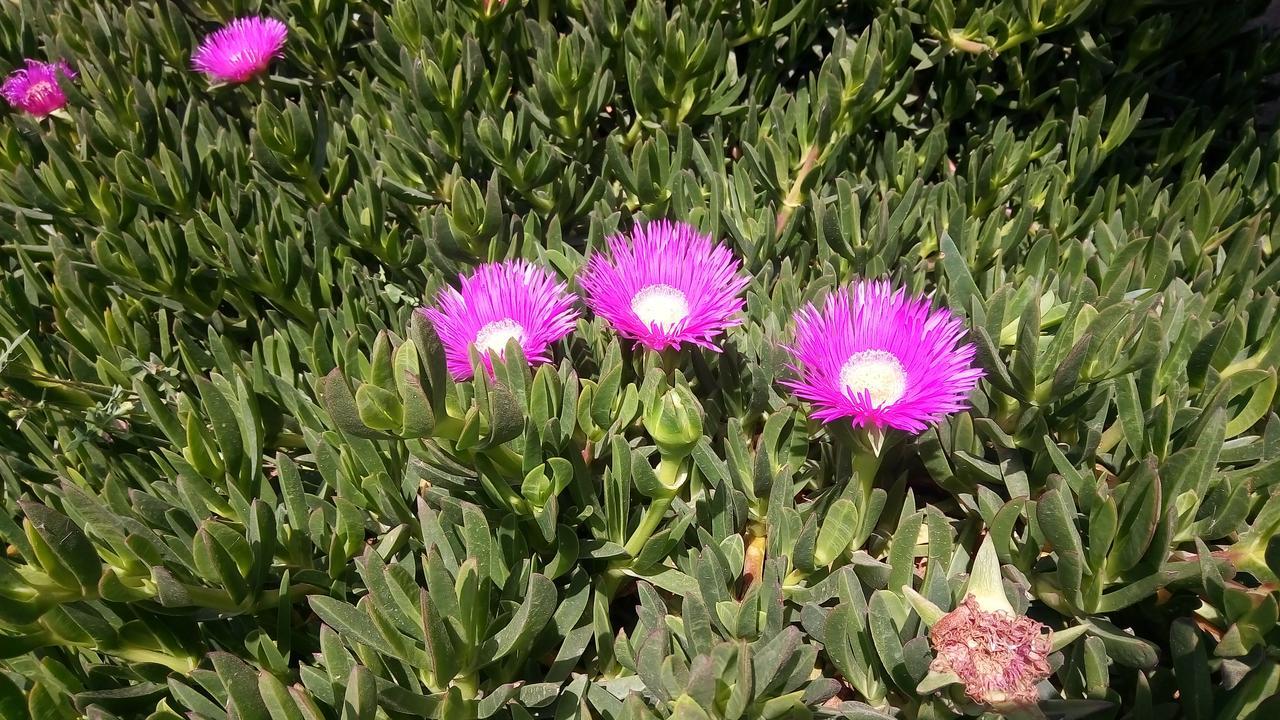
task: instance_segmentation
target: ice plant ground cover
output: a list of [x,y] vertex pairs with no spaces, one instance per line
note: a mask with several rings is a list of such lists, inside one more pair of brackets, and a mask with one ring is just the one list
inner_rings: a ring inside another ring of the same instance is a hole
[[0,20],[0,538],[0,718],[119,719],[681,718],[1267,718],[1280,694],[1280,420],[1278,414],[1280,141],[1271,124],[1280,45],[1256,19],[1266,1],[766,0],[395,0],[7,0]]

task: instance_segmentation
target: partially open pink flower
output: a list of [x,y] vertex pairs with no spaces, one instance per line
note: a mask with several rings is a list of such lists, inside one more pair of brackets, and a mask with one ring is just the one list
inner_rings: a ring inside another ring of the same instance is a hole
[[460,278],[460,288],[447,288],[440,293],[436,307],[421,310],[433,324],[444,347],[448,370],[455,379],[464,380],[473,376],[470,354],[472,346],[478,351],[486,368],[492,372],[491,352],[502,356],[509,340],[517,341],[530,364],[550,361],[550,345],[573,331],[578,315],[566,285],[546,270],[521,259],[481,265],[472,275]]
[[967,407],[967,397],[984,374],[973,365],[975,346],[960,342],[966,330],[962,319],[945,309],[932,309],[929,299],[909,296],[903,289],[894,289],[888,281],[860,281],[833,291],[819,308],[811,303],[797,311],[795,343],[789,348],[797,361],[793,368],[799,377],[783,382],[801,399],[813,403],[813,417],[828,423],[847,418],[856,427],[891,427],[913,433],[922,432],[931,424]]
[[993,706],[1034,704],[1038,701],[1037,684],[1048,677],[1051,671],[1048,661],[1053,633],[1044,625],[1024,616],[1016,616],[1002,610],[985,610],[974,595],[969,594],[956,609],[946,614],[931,627],[929,637],[936,656],[929,668],[935,672],[955,674],[964,685],[967,695],[977,703]]
[[242,83],[265,71],[273,59],[281,56],[288,32],[286,25],[277,19],[260,17],[244,17],[233,21],[223,28],[206,37],[192,57],[192,65],[195,70],[205,73],[217,81],[227,83]]
[[0,87],[0,95],[11,105],[36,117],[44,117],[66,106],[67,98],[60,84],[60,78],[71,79],[75,78],[76,74],[65,61],[60,60],[50,63],[27,59],[25,68],[17,70],[8,76]]
[[682,222],[656,221],[636,226],[629,234],[618,234],[607,239],[607,252],[594,252],[578,279],[587,296],[588,306],[620,335],[658,351],[689,343],[716,351],[715,338],[742,321],[741,312],[746,303],[740,295],[750,280],[740,273],[741,264],[728,247],[714,243],[711,237]]

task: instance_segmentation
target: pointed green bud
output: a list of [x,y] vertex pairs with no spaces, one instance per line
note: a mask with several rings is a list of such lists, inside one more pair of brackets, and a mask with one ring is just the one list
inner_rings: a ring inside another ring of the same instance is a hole
[[988,612],[1002,611],[1013,616],[1013,608],[1005,594],[999,560],[992,541],[989,535],[983,542],[974,560],[965,594],[973,596],[982,610]]
[[682,458],[690,453],[702,435],[702,411],[700,405],[687,386],[678,385],[657,398],[644,409],[643,424],[664,458]]

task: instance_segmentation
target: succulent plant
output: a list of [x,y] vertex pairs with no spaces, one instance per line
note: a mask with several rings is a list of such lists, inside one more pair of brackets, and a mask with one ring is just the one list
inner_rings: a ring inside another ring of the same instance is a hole
[[1259,718],[1275,707],[1280,680],[1280,454],[1277,218],[1280,142],[1267,119],[1280,45],[1258,18],[1268,3],[764,0],[186,0],[10,0],[0,23],[0,409],[0,718],[198,720],[902,718]]

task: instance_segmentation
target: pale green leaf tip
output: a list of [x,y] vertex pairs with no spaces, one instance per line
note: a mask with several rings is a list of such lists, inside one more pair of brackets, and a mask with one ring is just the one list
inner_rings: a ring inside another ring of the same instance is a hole
[[1051,645],[1051,652],[1056,652],[1064,648],[1072,642],[1086,633],[1089,627],[1085,625],[1076,625],[1053,633]]
[[979,605],[984,611],[991,612],[1002,611],[1013,615],[1013,609],[1004,591],[999,559],[990,536],[984,540],[975,557],[966,589],[966,595],[973,595]]
[[933,602],[916,591],[908,585],[904,585],[901,590],[906,598],[926,625],[931,627],[944,616],[945,612]]
[[916,691],[922,695],[931,693],[949,685],[962,682],[960,678],[950,671],[944,672],[939,672],[934,670],[930,670],[917,686]]

